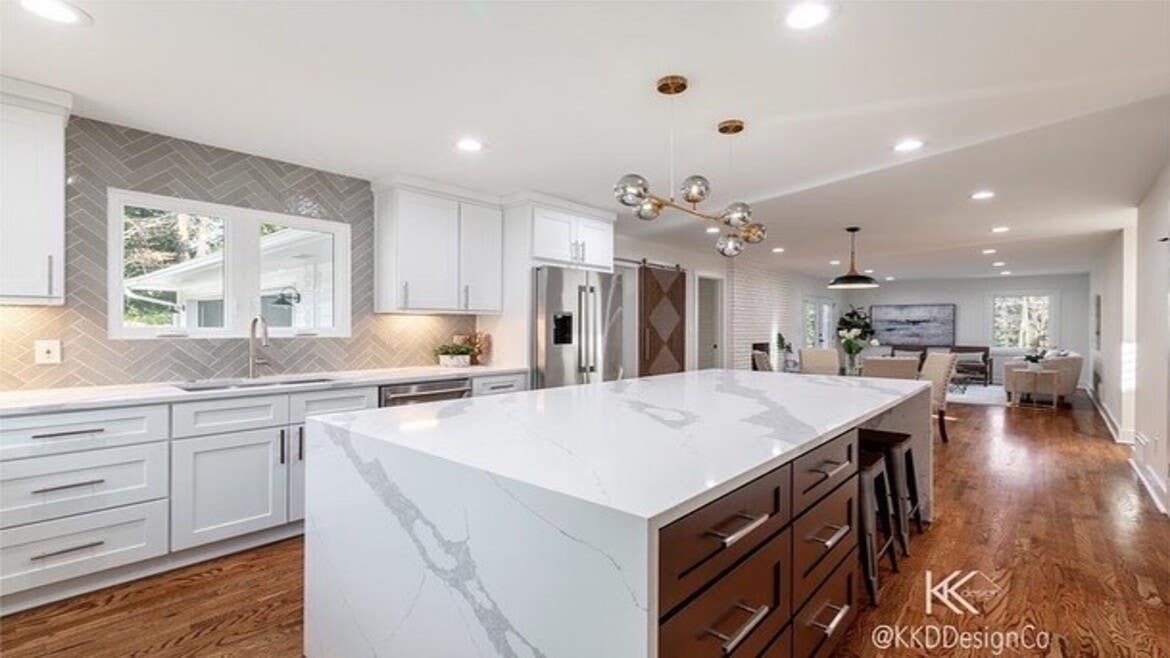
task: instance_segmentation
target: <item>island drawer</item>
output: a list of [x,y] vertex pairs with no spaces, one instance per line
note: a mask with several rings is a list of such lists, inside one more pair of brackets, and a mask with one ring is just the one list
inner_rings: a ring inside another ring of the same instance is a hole
[[825,583],[815,592],[804,607],[799,610],[793,622],[793,658],[816,658],[830,656],[857,616],[861,582],[857,550],[852,550]]
[[858,542],[857,517],[858,493],[858,480],[855,475],[795,520],[793,524],[794,565],[794,607],[800,607],[841,561],[843,557],[854,549]]
[[791,515],[791,470],[789,465],[784,465],[700,508],[662,528],[659,534],[659,609],[663,616],[789,522]]
[[793,470],[793,514],[799,514],[857,472],[858,431],[854,428],[794,460],[792,464]]
[[62,412],[0,418],[0,460],[15,459],[142,443],[167,439],[169,435],[167,405],[157,405],[107,409],[92,411]]
[[0,527],[9,527],[159,498],[167,498],[169,462],[167,441],[19,460],[0,463]]
[[659,627],[659,658],[722,658],[728,656],[757,658],[789,621],[791,614],[791,530],[784,530],[763,545],[697,597],[686,604]]
[[788,626],[768,644],[760,655],[752,658],[792,658],[792,627]]
[[289,421],[289,395],[268,395],[219,399],[173,404],[172,409],[172,433],[175,438],[224,433],[286,425]]

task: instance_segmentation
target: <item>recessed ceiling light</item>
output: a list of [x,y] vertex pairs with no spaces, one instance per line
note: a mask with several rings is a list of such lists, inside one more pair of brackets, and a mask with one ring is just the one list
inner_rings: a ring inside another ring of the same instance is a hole
[[456,148],[463,152],[474,153],[482,151],[484,147],[483,141],[470,136],[460,138],[456,143]]
[[992,263],[993,268],[994,267],[1002,267],[1006,265],[1007,264],[1003,261],[997,261]]
[[862,271],[865,274],[873,274],[875,270],[871,269],[866,269]]
[[64,24],[78,26],[92,24],[92,17],[81,9],[63,0],[21,0],[20,4],[27,11],[47,20]]
[[705,232],[709,234],[715,234],[720,232],[720,228],[713,226],[705,228]]
[[835,259],[828,262],[832,266],[839,266],[841,263],[841,261]]
[[997,250],[993,248],[986,248],[988,249],[983,249],[981,253],[985,255],[991,255],[997,253]]
[[896,143],[893,148],[895,152],[903,153],[918,150],[924,146],[924,142],[919,139],[910,137],[912,138],[905,138]]
[[896,277],[892,276],[886,276],[884,280],[887,281],[894,281]]
[[1011,230],[1008,226],[997,226],[992,229],[992,233],[1005,233]]
[[814,0],[804,0],[792,5],[788,10],[785,20],[788,27],[798,30],[807,30],[822,24],[831,17],[832,10],[828,3]]
[[984,189],[986,190],[979,190],[971,194],[971,199],[979,201],[983,200],[987,200],[991,199],[995,197],[995,191]]
[[1013,273],[1009,270],[1004,270],[1000,272],[1001,277],[1002,276],[1008,276],[1012,274]]
[[783,247],[774,247],[771,249],[772,253],[782,253],[785,251]]

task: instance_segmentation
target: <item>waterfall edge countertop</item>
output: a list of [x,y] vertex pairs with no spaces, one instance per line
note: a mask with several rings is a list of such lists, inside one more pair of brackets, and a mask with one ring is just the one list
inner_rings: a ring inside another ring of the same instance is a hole
[[530,391],[511,395],[466,399],[435,404],[319,416],[318,421],[361,438],[386,442],[439,459],[583,500],[661,524],[683,513],[682,506],[694,508],[930,388],[926,381],[804,375],[736,370],[705,370],[607,383]]
[[171,382],[0,391],[0,417],[63,411],[74,411],[135,405],[159,404],[298,392],[373,386],[420,381],[468,378],[525,373],[527,368],[492,366],[474,366],[458,368],[431,366],[361,370],[290,373],[250,380],[251,385],[286,379],[294,381],[263,386],[200,390],[184,390]]

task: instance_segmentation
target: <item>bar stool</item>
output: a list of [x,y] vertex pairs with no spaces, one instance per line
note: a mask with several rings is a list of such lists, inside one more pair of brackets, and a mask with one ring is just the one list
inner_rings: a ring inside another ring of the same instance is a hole
[[909,556],[909,524],[911,517],[915,521],[919,533],[923,532],[922,518],[914,457],[909,434],[867,428],[859,430],[859,442],[862,449],[881,453],[885,456],[886,467],[892,481],[895,502],[894,514],[899,542],[903,555]]
[[[888,556],[894,573],[898,572],[897,552],[895,548],[895,530],[888,477],[883,453],[861,450],[859,457],[859,484],[860,488],[859,511],[859,528],[863,543],[861,557],[869,597],[872,605],[877,606],[879,602],[878,587],[878,569],[881,556]],[[877,536],[877,526],[881,527],[883,535],[880,545]]]

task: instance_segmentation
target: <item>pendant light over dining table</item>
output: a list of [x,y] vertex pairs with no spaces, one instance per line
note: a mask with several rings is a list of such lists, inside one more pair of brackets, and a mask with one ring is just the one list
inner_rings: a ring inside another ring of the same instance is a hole
[[853,226],[845,229],[850,235],[850,266],[848,272],[833,279],[827,287],[831,289],[866,289],[877,288],[880,286],[875,279],[867,275],[858,272],[856,267],[855,248],[856,234],[860,231],[860,227]]
[[[614,188],[615,198],[625,206],[633,208],[635,216],[648,222],[657,219],[665,207],[674,208],[702,220],[712,222],[721,234],[716,243],[716,250],[725,257],[734,257],[742,253],[745,244],[761,243],[766,238],[766,228],[761,224],[752,222],[752,207],[745,202],[733,202],[716,215],[699,211],[696,206],[708,197],[711,183],[701,175],[688,176],[677,190],[682,201],[690,206],[677,202],[673,196],[666,198],[651,193],[648,182],[643,176],[632,173],[621,176]],[[687,90],[688,82],[684,76],[670,75],[657,80],[656,87],[658,92],[671,98]],[[722,135],[736,135],[745,129],[744,121],[737,119],[729,119],[718,123],[717,130]],[[670,135],[670,188],[674,190],[674,133],[672,119]]]

